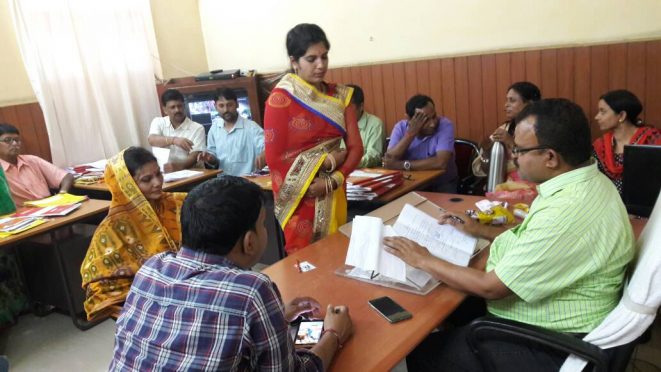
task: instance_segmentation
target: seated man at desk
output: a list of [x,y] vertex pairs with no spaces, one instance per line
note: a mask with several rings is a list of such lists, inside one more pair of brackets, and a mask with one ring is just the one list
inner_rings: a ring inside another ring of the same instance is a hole
[[382,120],[376,116],[369,113],[364,110],[364,94],[362,88],[356,85],[347,85],[354,89],[351,99],[351,104],[354,106],[358,120],[358,126],[361,138],[363,142],[363,156],[358,166],[360,168],[379,167],[383,156],[385,139],[385,128]]
[[149,259],[137,273],[117,323],[114,356],[110,367],[111,371],[166,369],[171,370],[218,370],[319,371],[327,369],[335,354],[352,333],[352,323],[346,306],[327,305],[323,331],[319,342],[309,350],[296,350],[288,329],[290,322],[302,315],[319,315],[320,303],[309,297],[297,298],[284,305],[277,287],[267,276],[250,270],[264,252],[268,238],[265,222],[266,216],[262,191],[258,186],[242,178],[225,175],[206,182],[192,190],[185,199],[181,214],[182,244],[180,251],[159,254]]
[[415,95],[409,99],[406,105],[406,112],[409,119],[398,122],[392,131],[388,148],[383,161],[384,167],[389,169],[412,170],[430,170],[435,168],[444,172],[433,185],[431,191],[439,192],[456,193],[458,175],[454,157],[454,125],[447,117],[437,116],[434,103],[430,97],[423,95]]
[[149,144],[154,147],[168,148],[170,151],[168,162],[163,166],[166,173],[190,168],[196,165],[198,156],[201,152],[205,151],[205,132],[204,128],[201,124],[194,122],[185,115],[184,108],[184,96],[177,90],[173,89],[169,89],[162,94],[161,101],[166,116],[154,118],[151,124],[148,139]]
[[50,189],[59,189],[59,193],[67,193],[72,186],[74,179],[72,175],[41,158],[33,155],[20,155],[21,147],[21,140],[18,129],[10,124],[0,124],[0,163],[4,171],[11,195],[16,207],[20,208],[25,201],[41,199],[51,195]]
[[240,176],[249,174],[256,170],[260,170],[265,166],[264,147],[264,131],[258,124],[239,115],[238,110],[238,99],[233,90],[227,88],[220,90],[215,99],[216,108],[220,117],[214,119],[207,138],[207,151],[202,153],[199,158],[212,168],[219,168],[223,170],[223,174],[235,176]]
[[[512,152],[521,177],[538,185],[539,193],[523,223],[507,231],[476,223],[467,217],[447,212],[440,219],[439,223],[449,223],[468,234],[492,241],[485,271],[457,266],[431,256],[427,249],[403,238],[386,239],[388,250],[408,263],[429,273],[450,287],[486,299],[488,313],[494,316],[514,320],[559,332],[585,334],[595,328],[619,302],[624,274],[634,253],[634,237],[627,213],[615,187],[598,169],[591,157],[591,134],[587,118],[579,106],[566,99],[546,99],[531,104],[518,116]],[[466,326],[431,335],[406,358],[410,370],[436,370],[441,367],[449,369],[481,370],[481,365],[466,343]],[[558,370],[567,356],[502,341],[494,341],[488,346],[499,370]]]

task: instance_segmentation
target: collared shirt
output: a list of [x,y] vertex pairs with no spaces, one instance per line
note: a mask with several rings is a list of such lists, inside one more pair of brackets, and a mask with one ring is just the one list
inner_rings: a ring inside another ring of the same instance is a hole
[[240,176],[252,173],[254,169],[255,158],[264,152],[264,130],[255,122],[239,116],[233,128],[228,132],[224,129],[225,121],[221,118],[215,118],[209,131],[208,136],[207,150],[215,155],[219,163],[219,168],[223,170],[223,174],[236,176]]
[[239,370],[282,371],[315,371],[323,369],[321,358],[306,350],[295,350],[284,315],[284,307],[277,287],[266,275],[238,268],[224,257],[191,250],[184,247],[177,253],[165,252],[154,256],[145,263],[137,274],[117,322],[114,356],[110,366],[111,371],[136,371],[169,370],[178,371],[201,370],[233,371]]
[[499,300],[488,301],[489,312],[499,317],[511,319],[561,332],[586,333],[596,327],[619,302],[624,274],[634,253],[634,241],[632,228],[625,208],[616,189],[607,177],[598,171],[596,164],[592,164],[564,173],[538,185],[539,194],[532,204],[528,215],[520,225],[498,236],[492,244],[486,271],[495,270],[495,274],[514,294]]
[[49,188],[59,188],[60,184],[67,173],[65,170],[61,169],[45,160],[33,155],[18,155],[17,166],[0,159],[11,193],[12,198],[17,207],[21,207],[25,201],[41,199],[51,195]]
[[[406,151],[402,160],[421,160],[433,157],[440,151],[450,151],[452,155],[448,162],[445,173],[439,177],[437,184],[441,184],[457,180],[457,170],[454,157],[454,125],[448,118],[440,116],[438,118],[439,122],[435,133],[423,138],[415,137]],[[406,133],[408,125],[408,120],[402,120],[394,126],[391,136],[388,148],[392,148],[400,142]]]
[[[149,134],[154,135],[170,137],[182,137],[188,139],[194,143],[190,152],[202,151],[206,151],[205,131],[204,127],[200,124],[191,120],[187,117],[176,130],[172,125],[169,116],[154,118],[151,124]],[[176,145],[169,146],[170,152],[168,162],[183,162],[188,158],[189,152]]]
[[381,119],[365,111],[358,122],[359,131],[363,144],[364,152],[361,161],[358,166],[359,168],[372,167],[379,167],[381,163],[384,150],[383,151],[385,140],[385,130],[384,125]]

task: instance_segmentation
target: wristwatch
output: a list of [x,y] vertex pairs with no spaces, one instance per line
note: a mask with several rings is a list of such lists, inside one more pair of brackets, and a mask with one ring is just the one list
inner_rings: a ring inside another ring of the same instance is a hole
[[411,165],[410,161],[406,160],[405,160],[403,164],[403,166],[404,170],[409,171],[411,169]]

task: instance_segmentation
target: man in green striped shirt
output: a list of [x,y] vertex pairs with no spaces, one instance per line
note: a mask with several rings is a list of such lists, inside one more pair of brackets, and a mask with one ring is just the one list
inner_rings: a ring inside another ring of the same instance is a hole
[[[539,195],[531,206],[529,214],[519,226],[504,232],[497,228],[478,224],[467,218],[447,212],[441,218],[440,223],[450,223],[469,234],[493,241],[485,271],[457,266],[431,256],[425,248],[403,238],[387,239],[388,250],[413,266],[428,272],[451,287],[486,299],[489,314],[557,331],[571,333],[587,333],[597,326],[618,303],[624,275],[634,252],[634,237],[626,211],[617,191],[610,181],[598,171],[596,164],[590,159],[591,137],[587,118],[579,106],[565,99],[547,99],[529,105],[518,117],[513,152],[514,160],[522,177],[538,184]],[[466,328],[462,327],[452,332],[432,335],[406,359],[410,369],[419,370],[445,368],[468,370],[482,369],[465,342]],[[566,356],[540,352],[524,346],[493,342],[494,359],[506,369],[540,370],[546,368],[557,370]],[[457,224],[451,216],[461,218],[465,223]]]

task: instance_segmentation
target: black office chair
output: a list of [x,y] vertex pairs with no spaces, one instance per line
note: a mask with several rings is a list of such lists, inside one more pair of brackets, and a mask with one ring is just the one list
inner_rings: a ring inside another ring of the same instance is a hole
[[486,179],[483,177],[477,177],[473,175],[472,168],[472,162],[479,154],[479,149],[476,143],[466,139],[457,138],[454,142],[455,160],[457,167],[459,180],[457,189],[459,194],[472,195],[484,195],[483,188]]

